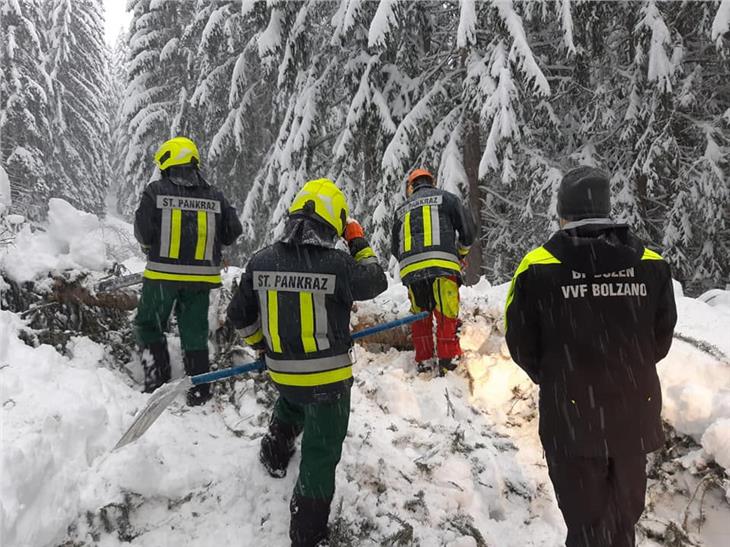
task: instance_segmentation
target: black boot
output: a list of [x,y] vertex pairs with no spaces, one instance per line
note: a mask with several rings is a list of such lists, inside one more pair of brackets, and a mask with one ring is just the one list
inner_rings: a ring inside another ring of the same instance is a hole
[[331,499],[319,499],[302,497],[294,493],[290,505],[291,518],[290,529],[290,538],[292,542],[292,547],[314,547],[328,539],[328,523]]
[[293,424],[286,424],[281,422],[273,415],[269,425],[269,429],[262,439],[259,454],[259,459],[272,477],[277,478],[282,478],[286,476],[288,464],[295,450],[295,441],[302,428]]
[[144,392],[149,393],[153,392],[159,387],[170,380],[171,373],[169,353],[167,349],[166,340],[153,343],[141,348],[141,362],[144,372]]
[[[203,350],[188,351],[184,353],[184,361],[185,371],[187,375],[192,376],[209,372],[210,368],[209,362],[208,349]],[[187,404],[190,406],[204,405],[211,397],[210,388],[210,384],[201,384],[190,389],[187,394]]]
[[439,359],[438,362],[439,372],[439,376],[443,377],[446,373],[450,371],[454,371],[457,367],[457,363],[452,363],[452,359]]
[[416,364],[416,369],[418,374],[427,374],[431,373],[433,369],[432,368],[431,364],[428,362],[418,361]]

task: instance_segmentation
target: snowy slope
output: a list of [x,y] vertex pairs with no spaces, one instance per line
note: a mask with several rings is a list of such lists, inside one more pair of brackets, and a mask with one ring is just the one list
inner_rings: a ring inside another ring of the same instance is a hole
[[[74,338],[63,356],[50,346],[29,347],[21,339],[24,322],[15,314],[0,310],[0,399],[2,418],[2,451],[0,455],[0,532],[3,546],[26,547],[99,545],[192,546],[287,544],[288,502],[296,477],[297,453],[286,478],[277,481],[266,475],[256,456],[275,392],[263,376],[243,377],[203,408],[190,409],[178,400],[139,441],[116,452],[110,450],[148,398],[112,361],[106,348],[84,337]],[[484,280],[478,286],[462,289],[464,363],[456,375],[428,380],[414,376],[411,351],[370,352],[358,347],[351,424],[338,473],[332,520],[334,545],[560,546],[565,528],[552,492],[537,435],[536,389],[510,359],[500,332],[506,285],[492,287]],[[730,536],[730,481],[712,459],[727,469],[730,378],[730,343],[723,337],[730,324],[728,308],[678,296],[680,319],[677,332],[688,341],[676,341],[669,356],[659,366],[665,397],[665,418],[679,431],[694,437],[674,437],[670,448],[653,458],[648,498],[649,509],[640,523],[643,545],[728,545]],[[358,304],[354,325],[389,319],[408,313],[404,289],[396,283],[373,302]],[[683,527],[693,533],[686,539]]]

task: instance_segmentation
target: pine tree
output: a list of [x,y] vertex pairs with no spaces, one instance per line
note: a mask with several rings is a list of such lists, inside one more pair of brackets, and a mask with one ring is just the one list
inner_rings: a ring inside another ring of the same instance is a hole
[[52,118],[53,148],[49,162],[53,196],[63,198],[79,208],[98,213],[103,212],[110,171],[109,127],[105,99],[108,95],[108,53],[103,34],[103,8],[100,0],[51,0],[48,6],[51,10],[49,37],[49,51],[48,68],[53,88]]
[[308,179],[328,175],[340,184],[382,258],[389,256],[389,230],[409,170],[422,166],[432,169],[440,185],[460,195],[480,217],[482,246],[469,261],[496,282],[508,279],[524,251],[542,242],[557,225],[555,196],[562,174],[578,164],[596,165],[612,175],[615,218],[629,223],[650,246],[663,249],[681,279],[696,284],[721,282],[730,273],[727,176],[730,139],[728,1],[695,3],[554,1],[548,2],[449,0],[325,0],[221,0],[181,3],[133,0],[134,17],[124,117],[130,136],[125,169],[127,204],[136,204],[136,192],[152,172],[150,158],[155,146],[173,133],[186,132],[201,144],[204,174],[238,203],[246,229],[241,248],[247,254],[278,235],[293,193]]
[[107,119],[109,120],[109,136],[110,140],[108,149],[109,163],[109,196],[108,205],[113,211],[118,212],[120,195],[124,190],[124,157],[127,139],[123,116],[123,108],[127,78],[127,71],[126,60],[129,55],[128,44],[128,36],[125,32],[118,36],[109,56],[109,84],[105,107]]
[[120,193],[120,210],[125,213],[134,211],[141,191],[156,172],[152,161],[155,149],[163,142],[175,134],[184,134],[191,129],[184,114],[187,103],[191,65],[191,56],[184,31],[188,22],[192,19],[194,4],[186,2],[147,0],[129,0],[128,7],[133,13],[129,38],[129,62],[127,66],[127,82],[123,112],[123,119],[127,139],[125,155],[123,188]]
[[20,2],[14,0],[0,0],[0,29],[0,128],[0,159],[9,177],[15,209],[33,218],[40,218],[44,213],[44,205],[52,190],[48,183],[46,158],[51,149],[52,141],[49,118],[51,84],[44,70],[44,53],[47,49],[45,42],[43,12],[39,0]]

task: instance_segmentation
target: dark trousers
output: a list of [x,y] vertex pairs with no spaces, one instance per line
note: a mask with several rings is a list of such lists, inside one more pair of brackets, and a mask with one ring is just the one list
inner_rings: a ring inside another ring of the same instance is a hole
[[[135,320],[135,333],[141,352],[141,359],[145,374],[145,392],[151,392],[170,380],[170,363],[164,334],[167,328],[170,316],[174,310],[177,318],[184,358],[185,374],[194,375],[208,372],[210,368],[207,343],[208,337],[208,323],[209,289],[189,289],[172,287],[164,283],[144,280]],[[188,400],[190,404],[199,404],[208,399],[210,387],[207,383],[190,390]]]
[[181,341],[183,351],[192,351],[207,350],[208,326],[209,289],[183,289],[172,287],[162,283],[144,280],[135,320],[135,333],[140,346],[145,347],[164,340],[164,333],[167,327],[170,316],[174,310],[177,318]]
[[277,401],[267,437],[272,437],[267,441],[268,450],[262,450],[269,459],[273,454],[271,447],[277,447],[281,453],[275,458],[274,467],[281,465],[285,468],[292,453],[294,438],[302,431],[301,458],[298,478],[290,505],[290,535],[292,547],[313,547],[327,538],[328,532],[327,526],[331,503],[335,489],[335,472],[341,457],[342,447],[347,432],[350,412],[350,393],[348,389],[332,401],[307,404],[297,404],[281,396]]
[[574,457],[546,454],[549,474],[555,490],[559,506],[568,528],[566,547],[635,547],[635,526],[644,510],[646,487],[646,454],[606,458]]
[[294,491],[302,497],[322,499],[331,499],[335,489],[335,471],[341,457],[342,447],[348,428],[350,409],[350,390],[341,394],[340,398],[331,402],[306,404],[302,405],[294,403],[281,396],[277,400],[274,410],[275,419],[284,424],[291,424],[303,433],[301,443],[301,459],[298,480]]

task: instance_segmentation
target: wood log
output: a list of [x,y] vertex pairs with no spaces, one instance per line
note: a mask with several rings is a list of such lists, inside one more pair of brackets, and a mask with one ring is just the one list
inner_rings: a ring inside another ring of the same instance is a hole
[[93,293],[87,288],[75,282],[70,282],[62,278],[55,278],[52,292],[48,300],[64,304],[83,304],[88,306],[117,309],[127,311],[135,309],[137,305],[137,294],[121,290],[113,292],[103,293]]
[[[410,333],[410,329],[407,325],[393,329],[376,333],[360,340],[356,342],[369,351],[382,351],[391,348],[401,351],[413,350]],[[371,321],[363,321],[357,325],[355,332],[374,326],[379,323]]]

